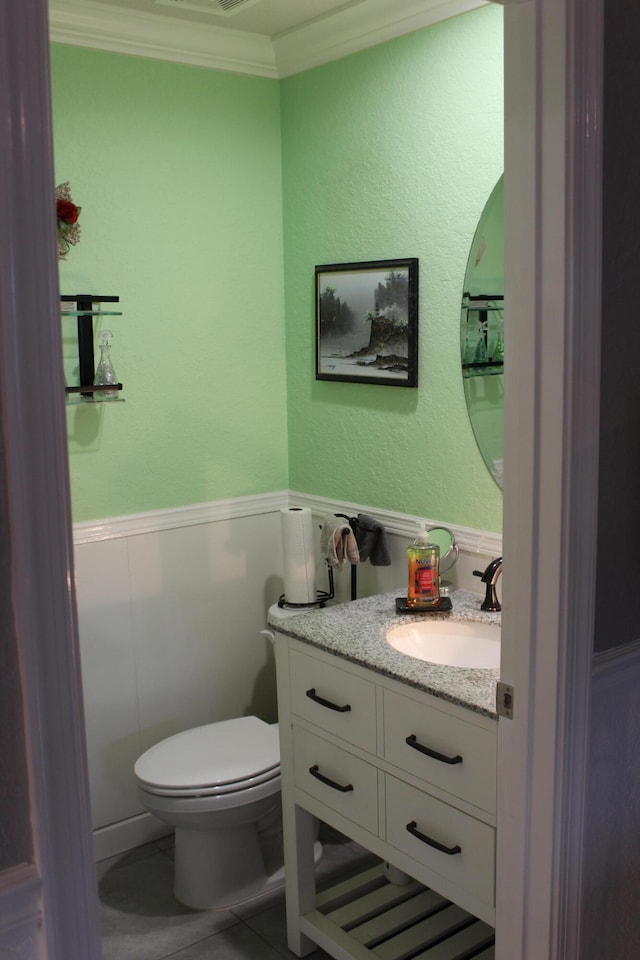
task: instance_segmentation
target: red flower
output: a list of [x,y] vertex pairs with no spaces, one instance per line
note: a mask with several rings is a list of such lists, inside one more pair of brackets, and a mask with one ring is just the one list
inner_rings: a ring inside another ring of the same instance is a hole
[[79,209],[73,202],[58,198],[56,202],[57,216],[58,221],[62,220],[66,223],[71,224],[75,223],[78,219],[79,215]]

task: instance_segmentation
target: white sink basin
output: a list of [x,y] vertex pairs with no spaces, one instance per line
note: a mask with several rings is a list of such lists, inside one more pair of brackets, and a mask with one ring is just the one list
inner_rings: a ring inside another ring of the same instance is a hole
[[497,669],[500,665],[500,626],[492,623],[469,621],[447,621],[438,619],[414,621],[391,629],[387,634],[387,642],[397,651],[418,659],[438,664],[471,668]]

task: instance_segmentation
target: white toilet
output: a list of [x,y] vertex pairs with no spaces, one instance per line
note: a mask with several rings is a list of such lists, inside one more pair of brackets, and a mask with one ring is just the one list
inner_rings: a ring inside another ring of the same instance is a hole
[[[177,899],[186,905],[200,909],[224,908],[241,902],[283,881],[282,834],[278,724],[268,724],[253,715],[209,724],[179,733],[151,747],[137,761],[134,768],[141,804],[159,819],[175,827],[175,859],[174,892]],[[275,609],[271,611],[284,618],[301,611]],[[316,843],[316,856],[320,856],[321,846]]]

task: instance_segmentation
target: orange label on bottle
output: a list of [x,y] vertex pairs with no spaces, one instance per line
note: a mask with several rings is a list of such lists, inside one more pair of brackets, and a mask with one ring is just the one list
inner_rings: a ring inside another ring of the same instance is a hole
[[423,594],[431,594],[434,589],[434,573],[432,567],[423,566],[419,566],[415,568],[414,587],[416,595]]

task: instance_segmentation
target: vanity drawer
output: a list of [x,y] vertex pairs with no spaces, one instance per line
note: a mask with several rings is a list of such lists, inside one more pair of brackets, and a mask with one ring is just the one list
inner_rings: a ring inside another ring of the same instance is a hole
[[496,813],[496,770],[497,730],[487,729],[454,717],[425,703],[384,690],[384,756],[389,763],[490,813]]
[[[495,830],[486,824],[387,774],[385,781],[386,789],[386,841],[429,869],[466,890],[490,906],[495,903]],[[428,843],[427,839],[442,845],[448,852],[437,849]]]
[[371,753],[376,753],[376,685],[348,672],[339,664],[335,666],[296,651],[290,651],[290,684],[291,708],[293,713],[317,726],[323,731],[329,732]]
[[378,829],[378,772],[375,767],[302,728],[293,725],[294,774],[295,786],[333,810],[348,818],[369,832],[376,834]]

